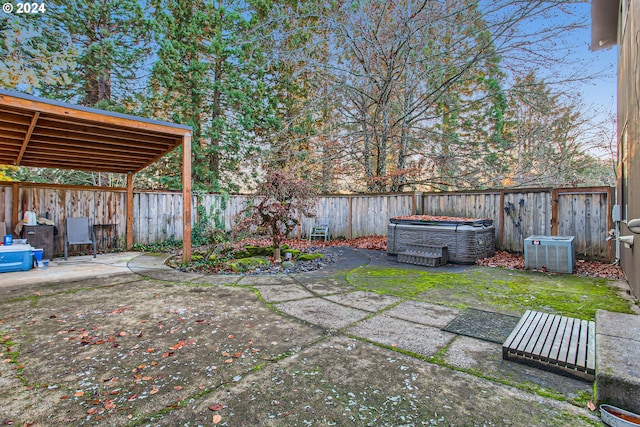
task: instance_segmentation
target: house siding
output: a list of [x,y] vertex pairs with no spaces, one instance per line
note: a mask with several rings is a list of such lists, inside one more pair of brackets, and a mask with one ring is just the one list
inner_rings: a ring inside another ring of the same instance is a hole
[[[629,220],[640,217],[640,99],[640,58],[638,54],[637,36],[640,32],[640,1],[621,0],[626,2],[626,16],[619,16],[619,30],[618,47],[619,51],[618,66],[618,128],[619,178],[617,186],[618,203],[621,204],[623,220]],[[636,296],[640,296],[640,235],[635,235],[635,245],[631,248],[626,248],[621,244],[621,265],[627,277],[628,282]],[[631,235],[624,221],[621,225],[621,235]]]

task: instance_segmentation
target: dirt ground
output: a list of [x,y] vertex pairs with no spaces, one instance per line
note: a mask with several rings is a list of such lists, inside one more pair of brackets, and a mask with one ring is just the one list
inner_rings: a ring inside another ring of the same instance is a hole
[[366,254],[354,251],[330,271],[298,276],[260,277],[179,275],[161,268],[148,269],[157,259],[142,255],[127,274],[0,291],[0,424],[22,426],[378,426],[578,426],[601,425],[598,417],[585,407],[585,397],[592,392],[592,384],[501,360],[501,345],[441,331],[457,310],[360,291],[345,280],[346,271],[369,260]]

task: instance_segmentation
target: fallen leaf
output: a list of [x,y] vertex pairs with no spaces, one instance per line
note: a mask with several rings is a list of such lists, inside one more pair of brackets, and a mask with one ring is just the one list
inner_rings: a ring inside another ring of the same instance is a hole
[[69,397],[68,395],[64,395],[59,398],[62,400],[64,400],[69,398]]
[[157,393],[158,393],[159,389],[159,387],[155,385],[151,388],[153,389],[148,393],[152,395],[153,395]]
[[223,405],[219,403],[218,403],[208,406],[208,409],[212,411],[218,411],[223,409]]
[[114,403],[110,402],[104,404],[104,408],[107,410],[115,409],[116,407],[116,405]]
[[187,342],[180,340],[182,341],[180,341],[171,347],[170,348],[170,349],[175,350],[177,350],[188,345]]
[[594,411],[596,410],[596,406],[595,405],[592,401],[589,401],[587,405],[587,406],[589,410]]
[[234,352],[233,358],[238,358],[242,357],[243,353],[241,352],[236,352],[235,354]]
[[152,379],[152,377],[150,376],[146,376],[142,377],[142,380],[147,381],[153,380]]
[[74,393],[74,397],[81,397],[85,394],[84,393],[83,391],[79,391]]
[[214,425],[217,424],[218,424],[222,421],[222,417],[221,416],[216,414],[216,415],[213,416],[212,421]]
[[178,385],[176,386],[174,386],[173,389],[179,391],[183,389],[183,387]]
[[226,338],[230,339],[234,339],[234,335],[231,334]]
[[97,408],[93,407],[91,408],[89,408],[86,413],[90,415],[97,413]]
[[233,359],[226,359],[224,362],[224,363],[229,364],[231,364],[233,361]]

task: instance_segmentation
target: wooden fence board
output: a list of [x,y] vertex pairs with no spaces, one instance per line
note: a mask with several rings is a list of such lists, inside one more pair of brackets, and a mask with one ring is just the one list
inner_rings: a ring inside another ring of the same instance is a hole
[[[354,195],[326,195],[318,198],[317,216],[330,218],[332,237],[357,237],[369,235],[386,235],[389,218],[412,214],[414,199],[417,204],[417,212],[432,215],[460,216],[493,219],[498,238],[498,249],[521,252],[524,239],[531,235],[551,235],[552,193],[557,193],[557,235],[574,235],[577,254],[603,260],[611,260],[611,248],[606,239],[610,222],[610,188],[600,187],[592,189],[541,189],[438,193],[413,193]],[[126,227],[126,191],[119,189],[18,183],[17,217],[21,218],[25,209],[35,210],[40,215],[48,212],[61,231],[56,240],[57,251],[62,249],[62,232],[67,216],[88,216],[91,223],[117,223],[118,236],[124,243]],[[134,243],[155,243],[171,238],[182,239],[182,195],[178,192],[138,192],[134,193],[133,215],[134,221]],[[226,230],[231,230],[251,197],[244,195],[230,195],[223,203],[221,195],[209,194],[201,197],[194,196],[193,206],[199,203],[205,206],[208,216],[218,212],[224,222]],[[15,225],[11,224],[14,203],[11,183],[0,183],[0,221],[4,220],[11,230]],[[291,235],[305,238],[313,222],[314,218],[301,218],[301,223]],[[509,213],[505,214],[505,206],[512,206]],[[193,209],[193,222],[196,218],[197,210]],[[520,200],[524,201],[521,209]]]

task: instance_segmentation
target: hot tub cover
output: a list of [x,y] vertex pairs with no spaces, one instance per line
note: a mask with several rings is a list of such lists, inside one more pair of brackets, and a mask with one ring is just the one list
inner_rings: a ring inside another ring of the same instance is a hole
[[399,216],[390,218],[390,222],[393,224],[426,225],[459,225],[482,226],[488,227],[493,225],[493,220],[488,218],[472,218],[445,216],[423,215],[407,215],[405,216]]

